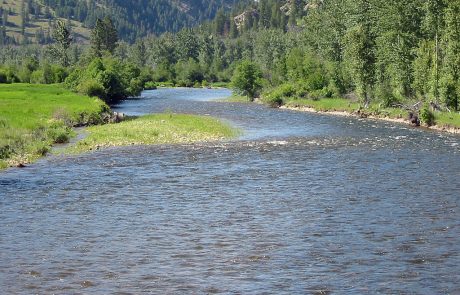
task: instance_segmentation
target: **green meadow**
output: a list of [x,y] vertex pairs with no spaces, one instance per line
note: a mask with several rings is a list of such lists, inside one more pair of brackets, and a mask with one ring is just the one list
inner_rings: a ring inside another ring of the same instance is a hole
[[27,163],[45,154],[49,151],[52,144],[67,142],[73,132],[71,127],[76,125],[97,124],[102,122],[102,114],[109,111],[108,105],[98,99],[76,94],[65,89],[60,85],[5,84],[0,84],[0,167],[2,168],[23,163]]

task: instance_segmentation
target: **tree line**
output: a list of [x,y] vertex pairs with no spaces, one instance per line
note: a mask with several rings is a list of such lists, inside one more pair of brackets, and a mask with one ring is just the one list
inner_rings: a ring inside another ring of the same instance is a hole
[[[253,87],[244,92],[250,96],[262,96],[271,103],[279,104],[286,98],[303,98],[318,99],[326,97],[347,97],[361,101],[363,108],[374,102],[382,106],[412,105],[418,102],[429,103],[436,108],[453,111],[458,110],[460,90],[460,0],[410,0],[406,1],[386,0],[339,0],[289,1],[284,5],[274,0],[260,0],[243,9],[239,13],[219,11],[213,21],[202,23],[199,27],[182,29],[178,32],[136,39],[132,44],[113,38],[114,29],[119,34],[113,23],[105,28],[112,27],[113,46],[98,44],[94,39],[104,22],[103,18],[97,21],[92,33],[91,47],[72,45],[66,50],[71,68],[67,72],[73,75],[74,69],[79,67],[83,68],[91,63],[95,48],[101,46],[97,58],[103,61],[108,58],[120,61],[138,69],[143,74],[125,85],[153,81],[183,86],[204,85],[218,81],[229,82],[250,71],[256,75]],[[12,64],[16,58],[20,60],[21,52],[34,50],[28,47],[21,49],[8,49],[0,54],[0,60]],[[35,56],[44,63],[48,60],[42,49],[35,49]]]

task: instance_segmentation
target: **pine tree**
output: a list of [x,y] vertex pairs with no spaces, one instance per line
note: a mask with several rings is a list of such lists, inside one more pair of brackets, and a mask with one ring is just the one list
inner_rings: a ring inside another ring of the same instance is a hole
[[69,64],[68,50],[70,46],[72,41],[71,34],[70,30],[65,25],[64,21],[58,20],[55,26],[52,34],[55,44],[51,48],[51,52],[60,62],[64,66],[68,66]]
[[104,29],[105,29],[104,36],[104,46],[106,50],[113,54],[116,47],[117,47],[118,37],[118,33],[110,17],[106,16],[103,21]]
[[102,51],[107,51],[113,54],[117,45],[118,39],[118,35],[117,31],[114,26],[113,23],[109,17],[105,17],[104,20],[98,18],[94,27],[91,33],[91,46],[94,54],[98,56],[102,56]]

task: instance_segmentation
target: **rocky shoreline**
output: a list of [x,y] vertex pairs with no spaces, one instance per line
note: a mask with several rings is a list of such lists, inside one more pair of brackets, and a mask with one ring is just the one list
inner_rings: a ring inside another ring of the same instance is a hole
[[460,134],[460,128],[446,126],[432,125],[434,126],[420,125],[420,126],[412,121],[408,118],[394,118],[379,116],[365,114],[358,112],[336,111],[320,111],[310,107],[300,106],[286,106],[285,105],[278,107],[281,109],[285,109],[303,112],[316,113],[332,115],[337,116],[354,117],[361,118],[366,118],[385,121],[390,122],[404,124],[416,127],[426,128],[432,130],[433,130],[455,134]]

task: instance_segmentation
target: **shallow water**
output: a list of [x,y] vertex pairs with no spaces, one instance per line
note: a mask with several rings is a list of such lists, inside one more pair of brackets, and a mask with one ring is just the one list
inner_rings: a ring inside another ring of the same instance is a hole
[[161,89],[144,93],[143,98],[122,103],[116,110],[134,115],[165,111],[207,114],[218,117],[246,131],[241,138],[227,142],[174,146],[140,146],[110,149],[72,157],[49,157],[25,169],[11,169],[0,174],[0,294],[140,294],[220,293],[243,294],[460,294],[460,215],[459,211],[460,193],[460,137],[415,129],[389,123],[271,109],[262,106],[215,102],[214,99],[230,95],[226,90]]

